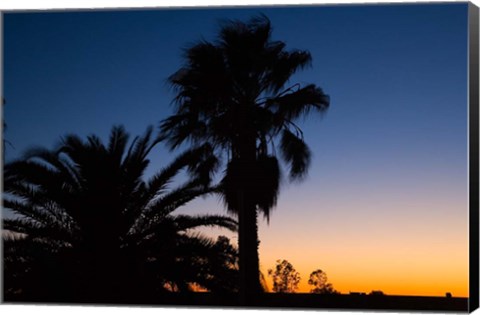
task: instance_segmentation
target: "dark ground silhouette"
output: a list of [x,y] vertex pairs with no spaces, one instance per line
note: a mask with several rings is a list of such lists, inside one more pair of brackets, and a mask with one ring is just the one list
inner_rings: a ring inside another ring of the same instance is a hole
[[[459,298],[412,296],[393,296],[389,295],[379,296],[370,295],[356,296],[339,294],[327,295],[304,293],[300,294],[262,293],[251,307],[257,308],[306,309],[369,310],[390,311],[394,310],[419,311],[468,312],[468,298]],[[109,305],[147,305],[156,306],[160,305],[169,306],[198,306],[221,307],[231,307],[235,308],[241,306],[238,301],[238,295],[229,293],[207,293],[167,293],[154,299],[144,298],[140,299],[130,298],[110,303],[100,302],[96,304]],[[36,299],[24,300],[6,299],[5,303],[22,303],[29,302],[37,304],[71,304],[87,302],[80,300],[61,300]],[[87,303],[96,303],[91,301]]]

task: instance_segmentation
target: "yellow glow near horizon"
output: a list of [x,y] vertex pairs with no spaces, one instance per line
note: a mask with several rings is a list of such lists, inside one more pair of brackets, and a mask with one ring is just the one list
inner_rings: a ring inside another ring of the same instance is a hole
[[[326,228],[322,231],[311,232],[316,225],[314,217],[298,225],[294,221],[290,221],[290,229],[286,231],[284,222],[273,222],[269,227],[262,223],[260,231],[260,256],[263,273],[274,266],[277,259],[287,259],[302,276],[298,292],[309,292],[311,288],[307,283],[310,273],[319,268],[327,273],[328,281],[333,284],[334,288],[342,293],[361,292],[369,293],[373,290],[380,290],[389,295],[407,295],[444,296],[447,291],[454,296],[468,297],[468,222],[465,215],[464,220],[424,219],[417,217],[415,221],[392,217],[391,224],[376,222],[366,227],[355,226],[355,219],[345,221],[343,226],[337,225],[338,230]],[[271,278],[267,278],[271,289]]]
[[[396,194],[380,189],[372,195],[352,194],[347,197],[320,189],[316,192],[301,189],[286,191],[280,195],[278,206],[271,215],[270,224],[259,218],[260,260],[261,270],[266,277],[268,285],[272,288],[271,278],[267,276],[267,270],[274,267],[277,259],[287,259],[302,276],[298,292],[309,292],[311,288],[307,283],[310,273],[319,268],[327,273],[328,280],[340,293],[359,292],[369,293],[373,290],[380,290],[389,295],[445,296],[446,291],[457,297],[468,297],[469,272],[468,225],[468,199],[465,192],[440,189],[433,184],[430,191],[417,187],[399,189]],[[233,233],[221,232],[235,244],[239,238]],[[226,213],[220,208],[217,213]]]

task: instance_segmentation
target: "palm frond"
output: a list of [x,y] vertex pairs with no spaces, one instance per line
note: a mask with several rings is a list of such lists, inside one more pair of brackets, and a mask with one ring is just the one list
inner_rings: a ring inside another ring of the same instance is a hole
[[80,184],[78,175],[75,169],[67,159],[62,158],[59,150],[47,150],[47,149],[38,147],[27,150],[23,157],[23,160],[36,160],[51,166],[53,171],[55,170],[64,175],[63,180],[64,182],[69,183],[73,187],[78,188]]
[[[230,213],[238,215],[238,210],[240,207],[239,202],[243,202],[243,198],[249,198],[257,205],[257,209],[262,213],[268,221],[270,216],[270,212],[277,203],[281,179],[281,173],[277,158],[273,156],[261,156],[252,164],[244,165],[237,159],[230,161],[226,169],[225,174],[217,191],[221,192],[222,199],[227,209]],[[245,188],[238,183],[245,183]]]
[[69,243],[74,241],[73,234],[76,231],[73,229],[69,230],[65,227],[61,225],[53,223],[48,225],[42,224],[38,222],[26,219],[3,219],[3,228],[12,232],[26,234],[29,238],[38,239],[48,240],[50,242],[65,242]]
[[220,227],[226,228],[231,231],[236,232],[238,227],[237,221],[228,216],[212,215],[199,215],[195,216],[185,215],[176,215],[175,218],[175,223],[180,231],[184,231],[190,229],[196,228],[201,226]]
[[57,223],[58,219],[55,215],[47,211],[42,207],[38,207],[30,203],[30,204],[15,200],[12,200],[8,198],[4,198],[3,202],[5,208],[10,210],[15,213],[23,217],[28,218],[41,224],[48,225]]
[[256,178],[254,178],[255,185],[255,190],[254,192],[259,211],[264,215],[268,224],[270,217],[271,210],[276,206],[280,189],[280,185],[282,177],[278,159],[274,156],[262,156],[258,158],[258,165]]
[[145,214],[148,216],[155,216],[157,213],[168,214],[196,198],[200,196],[205,195],[212,192],[212,188],[206,188],[197,180],[192,180],[172,190],[153,201],[147,207]]
[[267,106],[273,110],[275,114],[284,119],[292,121],[296,119],[307,115],[311,110],[315,110],[321,113],[325,112],[328,108],[329,104],[329,97],[319,88],[314,85],[308,85],[304,87],[296,90],[290,89],[279,96],[272,98],[267,101]]
[[173,115],[161,122],[160,127],[160,133],[162,137],[166,139],[168,145],[171,150],[176,148],[187,140],[191,140],[195,145],[196,140],[206,136],[206,123],[199,119],[198,116],[193,113],[180,113],[182,114]]
[[294,73],[311,65],[312,59],[310,53],[307,51],[295,50],[288,52],[283,51],[279,49],[285,46],[277,43],[278,47],[269,48],[274,51],[269,53],[270,57],[269,59],[268,70],[262,80],[262,84],[267,92],[278,93],[288,81]]
[[109,140],[108,145],[108,151],[115,163],[120,164],[128,141],[129,137],[125,130],[123,126],[114,126],[111,131]]
[[298,180],[303,178],[306,174],[308,170],[310,164],[311,158],[311,154],[310,150],[304,141],[300,138],[285,128],[282,133],[281,140],[281,153],[283,158],[290,166],[290,172],[289,172],[291,180]]

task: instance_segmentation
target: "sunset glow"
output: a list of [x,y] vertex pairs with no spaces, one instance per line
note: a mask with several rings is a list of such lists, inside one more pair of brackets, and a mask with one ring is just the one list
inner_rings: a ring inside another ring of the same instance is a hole
[[[276,7],[203,10],[153,10],[69,13],[12,13],[4,17],[5,121],[8,127],[4,136],[16,149],[6,149],[5,161],[13,161],[31,147],[41,145],[50,148],[65,134],[74,133],[83,137],[94,132],[106,140],[111,126],[122,123],[133,135],[141,134],[148,125],[158,126],[160,120],[172,114],[173,91],[165,86],[166,79],[182,66],[182,50],[190,43],[203,38],[211,40],[222,19],[246,19],[261,12],[269,17],[273,26],[273,38],[285,40],[287,47],[311,51],[312,67],[294,74],[290,83],[316,83],[330,96],[330,107],[325,115],[312,117],[298,123],[312,152],[311,166],[305,180],[290,182],[285,168],[277,207],[272,210],[269,224],[259,215],[260,267],[271,289],[272,284],[267,272],[279,258],[288,260],[302,276],[298,292],[309,292],[308,278],[311,272],[318,269],[325,271],[334,288],[344,294],[380,290],[389,295],[445,296],[448,291],[455,297],[468,297],[469,255],[468,221],[467,64],[467,3],[441,5],[335,6],[304,8]],[[224,206],[218,197],[198,198],[179,209],[178,214],[226,214]],[[144,176],[149,176],[172,161],[175,155],[162,144],[152,152],[151,163]],[[212,236],[227,235],[233,245],[239,241],[237,235],[224,230],[204,228],[201,232]],[[5,218],[13,215],[2,210]]]

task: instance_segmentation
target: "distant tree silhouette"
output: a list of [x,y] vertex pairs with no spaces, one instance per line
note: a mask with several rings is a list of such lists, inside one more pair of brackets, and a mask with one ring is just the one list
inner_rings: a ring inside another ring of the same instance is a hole
[[334,289],[332,284],[327,282],[328,279],[326,273],[320,269],[317,269],[311,273],[308,282],[309,285],[313,286],[312,290],[311,288],[311,293],[322,294],[339,294],[337,293],[339,292]]
[[[191,200],[212,192],[204,171],[208,148],[200,147],[183,153],[148,180],[142,179],[149,162],[148,155],[159,139],[153,139],[151,127],[142,137],[136,137],[128,147],[128,135],[122,127],[113,127],[107,146],[94,134],[85,141],[74,135],[67,135],[55,150],[32,149],[21,159],[7,164],[4,169],[4,206],[17,214],[17,218],[3,219],[3,228],[15,233],[4,239],[4,291],[7,297],[44,301],[59,301],[112,302],[134,301],[156,296],[172,286],[178,291],[188,291],[193,283],[212,290],[228,290],[227,285],[219,281],[217,275],[228,277],[236,270],[230,262],[234,254],[224,250],[230,249],[223,238],[219,243],[191,231],[198,226],[217,226],[236,231],[237,221],[225,216],[211,215],[174,215],[174,211]],[[172,187],[172,180],[184,168],[192,175],[183,183]],[[206,270],[204,266],[210,262],[215,267]]]
[[296,291],[298,287],[298,283],[301,281],[300,275],[294,268],[291,263],[286,260],[277,260],[277,263],[275,269],[269,269],[268,272],[269,276],[271,276],[273,280],[273,291],[281,293],[292,293]]
[[216,156],[227,158],[225,175],[222,181],[224,201],[228,210],[239,217],[239,242],[241,289],[241,301],[254,299],[262,289],[260,284],[258,251],[257,212],[262,213],[268,221],[272,208],[276,205],[281,175],[276,153],[276,139],[280,138],[278,151],[289,166],[291,180],[300,180],[306,175],[310,161],[310,151],[304,140],[302,131],[294,122],[312,112],[324,113],[329,105],[329,99],[320,88],[314,85],[287,84],[290,77],[297,71],[311,65],[311,55],[306,51],[297,50],[287,51],[285,42],[271,40],[272,27],[267,17],[259,15],[248,22],[230,21],[223,26],[215,42],[200,41],[185,51],[185,65],[170,77],[169,81],[176,91],[176,113],[161,122],[161,132],[172,150],[188,140],[193,146],[211,144],[216,151]]

